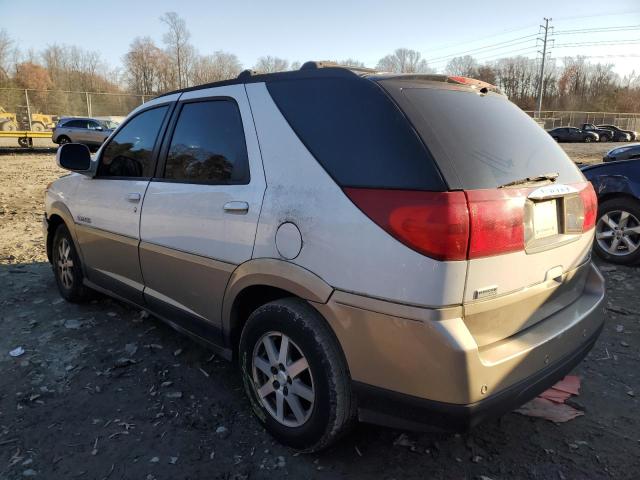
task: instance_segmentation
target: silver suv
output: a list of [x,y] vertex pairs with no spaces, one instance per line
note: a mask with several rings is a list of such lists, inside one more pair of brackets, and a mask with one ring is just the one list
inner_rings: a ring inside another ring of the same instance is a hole
[[62,145],[69,143],[78,143],[86,145],[90,147],[99,147],[109,136],[114,131],[117,126],[115,123],[86,117],[67,117],[60,120],[56,125],[52,132],[52,142]]
[[603,279],[590,259],[597,205],[594,190],[564,152],[537,124],[491,85],[463,77],[382,74],[309,63],[298,71],[263,75],[241,74],[238,79],[186,89],[161,96],[136,109],[91,159],[85,146],[68,144],[58,150],[58,164],[76,173],[53,182],[46,194],[45,242],[61,295],[71,302],[82,301],[92,289],[137,305],[238,363],[256,418],[281,442],[305,452],[327,447],[358,420],[402,427],[434,426],[451,430],[463,430],[524,403],[560,379],[588,353],[602,328]]

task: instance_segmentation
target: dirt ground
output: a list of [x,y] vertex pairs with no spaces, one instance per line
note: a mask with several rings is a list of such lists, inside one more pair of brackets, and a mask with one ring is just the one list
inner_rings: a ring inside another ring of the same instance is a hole
[[[41,233],[42,193],[46,184],[64,173],[55,166],[53,149],[30,152],[0,148],[0,480],[29,478],[52,479],[239,479],[256,478],[513,479],[637,478],[640,470],[640,426],[638,362],[640,358],[640,298],[637,294],[640,277],[639,269],[602,265],[609,289],[605,330],[592,352],[574,372],[582,378],[582,390],[572,403],[585,415],[563,425],[510,413],[463,435],[403,432],[363,424],[333,449],[316,455],[298,455],[274,442],[253,419],[236,368],[152,318],[144,318],[139,311],[101,296],[85,306],[68,304],[59,297],[45,254]],[[598,161],[611,145],[567,145],[568,153],[577,161]],[[14,359],[8,352],[21,346],[26,353]]]

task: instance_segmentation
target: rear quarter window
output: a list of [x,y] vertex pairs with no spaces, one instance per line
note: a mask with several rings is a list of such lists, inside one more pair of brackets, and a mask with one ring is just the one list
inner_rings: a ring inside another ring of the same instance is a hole
[[267,86],[272,97],[289,124],[316,159],[340,186],[441,191],[446,190],[446,186],[431,156],[403,114],[381,88],[371,81],[361,79],[324,78],[271,82]]

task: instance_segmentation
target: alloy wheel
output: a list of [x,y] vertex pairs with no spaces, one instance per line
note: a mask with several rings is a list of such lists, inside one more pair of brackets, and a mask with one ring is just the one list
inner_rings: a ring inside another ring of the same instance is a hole
[[253,351],[252,362],[252,368],[253,386],[261,403],[273,418],[281,424],[290,427],[300,427],[308,420],[313,411],[315,397],[314,382],[308,362],[301,349],[287,336],[281,332],[271,331],[264,334],[256,344]]
[[625,256],[634,253],[640,246],[640,221],[632,214],[623,210],[614,210],[606,213],[600,217],[596,226],[596,240],[601,249],[612,255],[619,256]]
[[71,255],[71,246],[66,238],[62,238],[58,246],[58,256],[57,260],[58,274],[61,282],[66,289],[70,289],[73,285],[73,268],[74,264]]

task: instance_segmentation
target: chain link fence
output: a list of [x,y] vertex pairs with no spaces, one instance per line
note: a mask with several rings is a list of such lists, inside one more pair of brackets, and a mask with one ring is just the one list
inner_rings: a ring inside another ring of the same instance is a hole
[[[109,117],[125,117],[131,110],[153,97],[137,94],[109,93],[45,90],[29,90],[10,88],[0,88],[0,130],[47,130],[53,127],[59,118],[70,116]],[[624,129],[640,130],[640,113],[565,111],[542,111],[539,116],[533,111],[525,111],[546,129],[562,126],[580,126],[584,123],[605,124],[614,124]]]
[[532,117],[534,117],[537,122],[546,129],[565,126],[581,127],[585,123],[592,123],[598,125],[604,124],[617,126],[622,129],[636,131],[640,130],[640,113],[602,112],[570,111],[542,111],[539,116],[535,111],[525,111]]
[[53,127],[59,118],[70,116],[109,117],[125,117],[131,110],[153,97],[143,95],[129,94],[44,90],[31,90],[3,88],[0,91],[0,130],[34,130],[49,129]]

